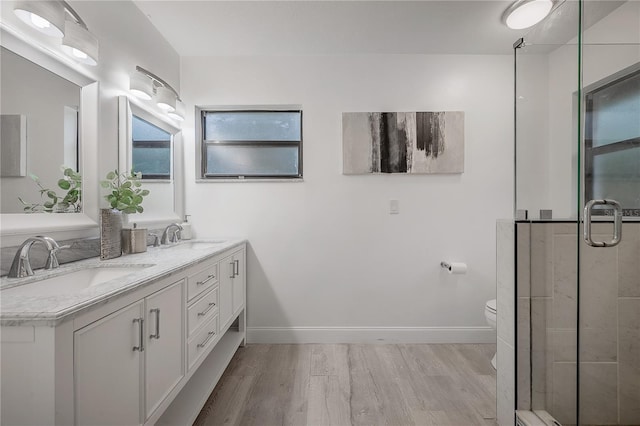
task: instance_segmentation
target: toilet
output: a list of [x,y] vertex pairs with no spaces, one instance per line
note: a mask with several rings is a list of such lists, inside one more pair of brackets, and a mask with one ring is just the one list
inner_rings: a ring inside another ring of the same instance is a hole
[[[497,319],[496,299],[493,299],[486,302],[485,309],[485,317],[488,324],[495,330],[497,329],[496,323]],[[496,369],[496,354],[492,357],[491,363],[494,369]]]

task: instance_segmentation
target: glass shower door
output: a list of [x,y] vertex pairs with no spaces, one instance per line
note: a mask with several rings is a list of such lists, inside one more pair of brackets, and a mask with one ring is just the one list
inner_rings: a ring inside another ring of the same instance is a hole
[[[579,248],[578,289],[578,351],[577,356],[578,378],[578,422],[582,425],[640,425],[640,1],[627,1],[589,27],[583,29],[581,36],[581,100],[582,104],[581,137],[578,141],[581,154],[581,166],[579,172],[578,205],[583,206],[584,234]],[[583,5],[583,21],[588,22],[599,13],[598,4],[587,1]]]

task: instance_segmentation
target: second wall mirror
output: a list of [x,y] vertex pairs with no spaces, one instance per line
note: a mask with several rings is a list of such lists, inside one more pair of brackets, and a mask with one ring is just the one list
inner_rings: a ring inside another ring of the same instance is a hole
[[158,116],[138,105],[125,96],[120,96],[119,101],[119,163],[118,167],[120,171],[131,171],[141,174],[143,187],[151,192],[143,201],[144,213],[127,216],[126,224],[138,223],[147,226],[161,226],[173,222],[180,222],[183,215],[182,200],[181,136],[180,129],[169,121]]

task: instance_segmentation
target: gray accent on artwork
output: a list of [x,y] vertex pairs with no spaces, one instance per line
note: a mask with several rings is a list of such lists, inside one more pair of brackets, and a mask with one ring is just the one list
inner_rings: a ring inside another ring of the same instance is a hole
[[370,139],[372,148],[371,151],[371,165],[370,170],[374,173],[378,173],[382,170],[380,169],[381,159],[381,113],[368,113],[369,118],[370,134]]
[[445,139],[444,135],[445,125],[445,112],[417,112],[416,117],[417,135],[416,135],[418,151],[425,151],[426,156],[430,156],[436,158],[444,152],[445,148]]
[[382,113],[380,123],[380,171],[384,173],[407,173],[407,165],[406,161],[407,155],[407,150],[411,145],[408,141],[408,136],[405,127],[405,120],[401,121],[398,113]]

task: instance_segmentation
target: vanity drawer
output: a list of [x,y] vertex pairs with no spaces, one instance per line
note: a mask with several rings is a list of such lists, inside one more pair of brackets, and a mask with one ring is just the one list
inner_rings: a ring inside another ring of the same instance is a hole
[[188,336],[191,336],[196,329],[202,324],[209,320],[212,316],[218,312],[218,296],[219,288],[216,287],[207,293],[199,300],[193,303],[188,309]]
[[197,360],[203,355],[208,352],[218,339],[218,315],[216,315],[202,327],[189,339],[187,347],[188,357],[188,369],[191,369]]
[[189,301],[213,286],[218,283],[218,265],[216,262],[215,264],[211,264],[203,269],[193,274],[188,277],[188,286],[187,292]]

